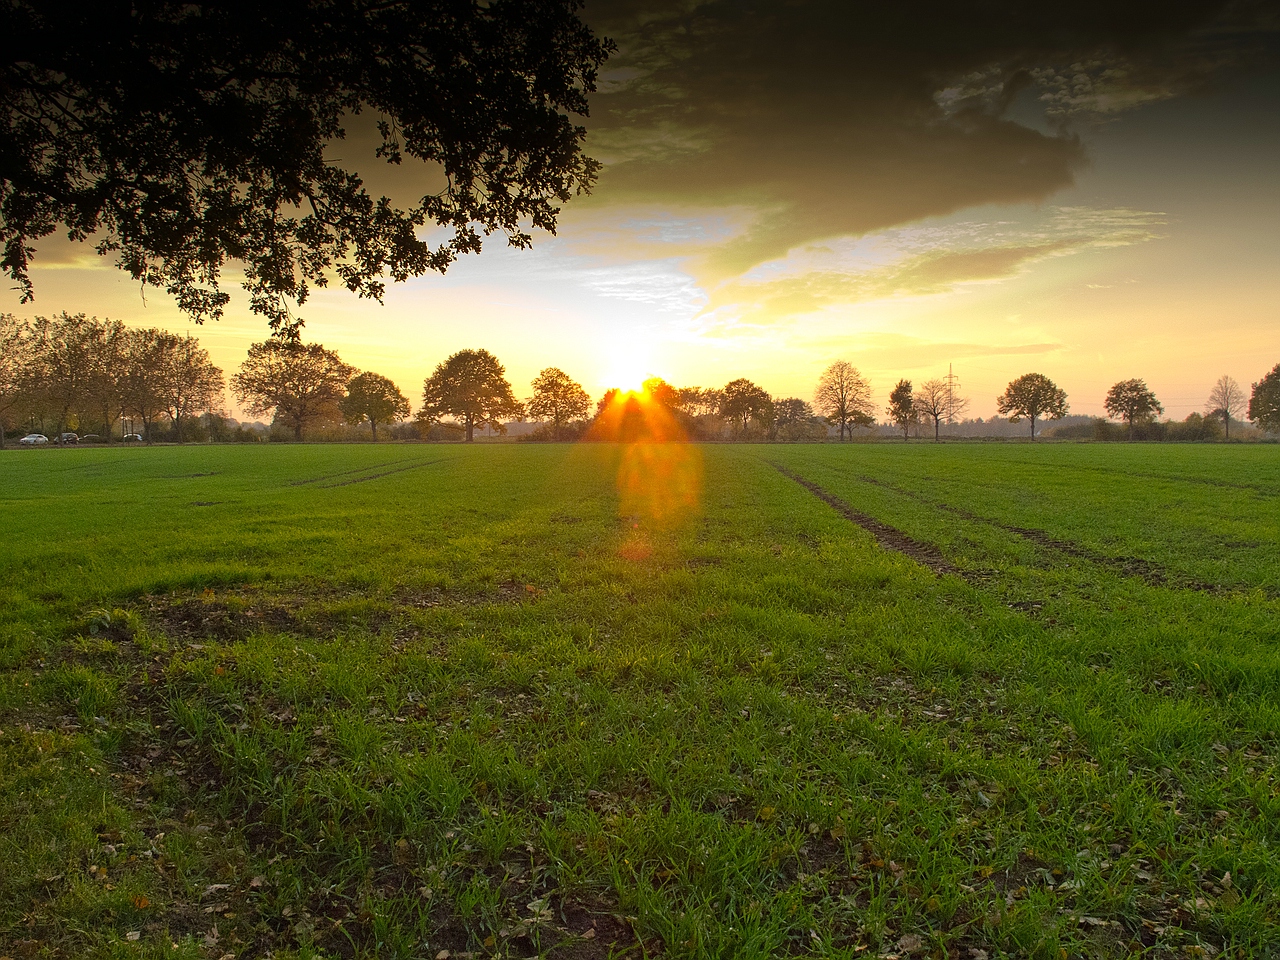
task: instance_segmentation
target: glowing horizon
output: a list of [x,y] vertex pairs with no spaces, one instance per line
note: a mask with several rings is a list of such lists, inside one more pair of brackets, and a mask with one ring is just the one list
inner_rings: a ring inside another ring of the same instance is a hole
[[[1072,413],[1102,415],[1106,390],[1119,379],[1145,379],[1174,420],[1203,409],[1212,383],[1225,372],[1247,387],[1280,361],[1280,78],[1265,25],[1230,35],[1203,24],[1171,26],[1174,46],[1147,59],[1138,43],[1123,64],[1086,61],[1075,76],[1033,35],[1004,36],[999,18],[935,63],[935,45],[891,18],[853,29],[853,15],[807,2],[752,22],[719,21],[709,6],[705,45],[664,61],[657,53],[679,19],[660,3],[638,20],[631,6],[600,1],[586,15],[621,45],[593,101],[587,150],[605,163],[596,192],[566,204],[556,236],[537,235],[531,252],[507,249],[498,235],[447,272],[388,285],[384,306],[337,289],[317,290],[303,309],[305,337],[337,350],[348,363],[391,377],[417,407],[423,378],[459,349],[484,347],[501,359],[518,398],[544,367],[560,367],[597,399],[611,387],[635,389],[653,375],[677,387],[716,387],[745,376],[775,396],[811,399],[820,372],[837,358],[868,375],[880,410],[894,382],[957,374],[972,417],[989,418],[1006,383],[1027,371],[1043,372],[1066,390]],[[89,249],[54,237],[36,245],[36,303],[23,305],[11,289],[0,298],[0,309],[26,317],[70,311],[196,334],[228,376],[268,330],[227,275],[233,302],[222,323],[194,328],[161,291],[143,291]],[[367,182],[395,199],[423,180],[370,162]],[[999,71],[1000,56],[1038,64],[1030,86],[1020,88]],[[1197,61],[1195,44],[1229,36],[1256,37]],[[351,152],[369,146],[370,120],[352,122]],[[1081,37],[1107,34],[1097,23],[1081,21]],[[735,51],[754,51],[748,66]]]

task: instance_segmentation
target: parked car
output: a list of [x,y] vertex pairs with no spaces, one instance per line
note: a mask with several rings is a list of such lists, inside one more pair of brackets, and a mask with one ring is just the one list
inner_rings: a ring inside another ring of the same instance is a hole
[[122,440],[125,442],[140,442],[144,439],[141,435],[134,433],[123,435]]
[[62,444],[71,444],[80,442],[77,434],[73,432],[64,432],[58,437],[58,442]]
[[78,442],[85,443],[93,443],[102,442],[102,438],[98,435],[95,434],[81,435]]
[[41,445],[49,443],[48,438],[44,435],[32,433],[20,439],[18,443],[25,445]]

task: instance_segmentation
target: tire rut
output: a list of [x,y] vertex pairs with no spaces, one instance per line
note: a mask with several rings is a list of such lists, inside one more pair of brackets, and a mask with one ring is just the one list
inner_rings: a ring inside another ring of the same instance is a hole
[[417,469],[440,462],[439,460],[429,460],[423,462],[419,462],[374,474],[343,480],[335,483],[321,484],[320,489],[332,489],[378,479],[391,475]]
[[829,505],[838,513],[868,532],[882,549],[903,555],[928,568],[938,575],[953,574],[963,576],[962,572],[947,560],[936,547],[916,540],[899,530],[857,510],[812,481],[778,464],[771,464],[782,474],[792,480]]
[[334,479],[381,468],[409,462],[420,463],[432,463],[436,460],[425,461],[415,460],[407,457],[376,464],[367,465],[316,477],[288,482],[286,486],[303,486],[313,484],[320,484],[324,487],[342,485],[325,483]]
[[1001,522],[964,509],[937,501],[918,493],[873,477],[858,475],[857,480],[891,491],[937,510],[975,522],[989,525],[1021,537],[1041,547],[1053,550],[1065,555],[1111,569],[1123,575],[1140,579],[1152,586],[1189,590],[1207,593],[1223,593],[1226,588],[1177,575],[1158,563],[1140,558],[1128,556],[1116,557],[1096,551],[1081,544],[1056,538],[1041,530]]

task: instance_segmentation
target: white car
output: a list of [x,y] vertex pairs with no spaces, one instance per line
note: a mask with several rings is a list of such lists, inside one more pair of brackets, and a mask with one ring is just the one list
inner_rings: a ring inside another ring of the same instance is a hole
[[19,443],[25,445],[41,445],[49,443],[48,438],[43,435],[33,433],[20,439]]

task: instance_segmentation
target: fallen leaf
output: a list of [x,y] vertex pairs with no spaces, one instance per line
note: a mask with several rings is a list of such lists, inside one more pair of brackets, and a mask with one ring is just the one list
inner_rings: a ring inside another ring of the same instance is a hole
[[919,934],[906,934],[899,939],[897,943],[897,947],[900,951],[910,954],[921,952],[924,948],[924,940]]
[[126,934],[126,940],[132,942],[136,942],[140,940],[141,935],[140,931],[131,931]]

